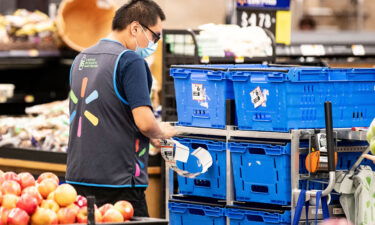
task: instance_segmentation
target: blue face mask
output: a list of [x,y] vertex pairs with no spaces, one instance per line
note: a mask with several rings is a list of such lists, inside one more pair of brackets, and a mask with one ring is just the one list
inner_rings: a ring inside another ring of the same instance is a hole
[[136,42],[137,46],[135,52],[143,58],[145,58],[149,56],[155,52],[158,46],[158,44],[153,42],[149,40],[145,32],[142,27],[143,32],[146,37],[146,38],[148,41],[148,46],[146,48],[142,48],[138,46],[138,43],[136,39]]

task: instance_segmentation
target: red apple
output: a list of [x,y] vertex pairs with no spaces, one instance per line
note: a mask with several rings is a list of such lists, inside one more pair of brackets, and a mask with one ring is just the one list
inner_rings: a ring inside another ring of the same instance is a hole
[[18,196],[11,194],[5,194],[3,197],[2,207],[3,207],[10,210],[11,209],[16,208],[16,205],[19,198]]
[[63,184],[59,186],[58,186],[54,193],[54,199],[60,206],[64,207],[74,203],[77,197],[77,193],[73,186],[69,184]]
[[5,194],[13,194],[19,196],[21,193],[21,187],[19,183],[13,180],[5,180],[2,185],[2,192]]
[[70,208],[74,210],[76,213],[77,215],[78,213],[78,212],[80,209],[77,205],[73,204],[70,205],[65,208]]
[[21,181],[17,174],[14,172],[6,172],[5,174],[4,172],[4,176],[3,174],[5,180],[12,180],[18,182],[20,184]]
[[55,191],[54,191],[50,193],[47,197],[48,200],[54,200]]
[[7,220],[9,212],[10,211],[6,208],[2,207],[0,207],[0,225],[7,225]]
[[103,222],[103,217],[99,210],[97,209],[95,209],[95,221],[96,223],[100,223]]
[[60,208],[58,204],[53,200],[43,200],[40,206],[42,208],[50,209],[51,210],[55,212],[56,214]]
[[123,216],[124,218],[124,220],[128,220],[132,218],[134,214],[134,210],[132,204],[130,202],[122,200],[115,203],[114,208],[118,210]]
[[29,194],[35,198],[37,199],[38,203],[38,205],[42,202],[43,198],[39,192],[37,188],[38,187],[32,186],[26,188],[22,191],[22,195],[27,193],[28,194]]
[[47,198],[50,193],[54,191],[55,191],[58,186],[58,184],[54,179],[48,178],[43,180],[39,183],[38,188],[39,193],[44,197],[42,198]]
[[69,208],[65,207],[66,208],[60,208],[57,214],[58,220],[60,225],[61,224],[74,224],[76,220],[77,213],[73,208]]
[[36,210],[38,206],[38,202],[36,198],[30,194],[26,193],[22,195],[21,196],[18,200],[16,207],[24,210],[30,215],[32,215]]
[[0,192],[0,206],[1,204],[3,199],[3,195],[1,190]]
[[5,180],[5,179],[3,175],[0,175],[0,186]]
[[87,217],[88,213],[87,211],[87,207],[83,207],[79,209],[77,216],[77,222],[80,223],[87,223],[87,219],[88,221]]
[[109,208],[103,216],[103,221],[104,223],[111,222],[123,222],[124,220],[123,216],[122,215],[119,211],[114,208],[111,208],[110,210]]
[[105,214],[108,209],[114,208],[115,207],[111,204],[107,203],[108,204],[105,204],[99,208],[100,213],[103,215]]
[[59,183],[59,178],[54,174],[50,172],[47,172],[43,173],[38,177],[37,182],[40,183],[44,180],[47,179],[51,179],[55,180],[58,185]]
[[30,218],[26,211],[23,210],[18,208],[11,209],[8,215],[7,225],[28,225]]
[[55,212],[51,210],[43,208],[38,208],[36,212],[32,215],[31,220],[31,224],[34,225],[51,225],[58,224],[58,220],[57,216]]
[[87,201],[86,197],[79,195],[78,195],[76,199],[75,204],[81,208],[85,206],[87,206]]
[[30,186],[34,186],[35,184],[35,179],[31,173],[25,172],[23,172],[18,174],[18,178],[20,179],[21,188],[23,189]]

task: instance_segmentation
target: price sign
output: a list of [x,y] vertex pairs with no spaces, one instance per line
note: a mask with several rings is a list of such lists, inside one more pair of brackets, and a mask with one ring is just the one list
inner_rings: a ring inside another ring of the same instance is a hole
[[238,20],[240,26],[243,27],[253,26],[257,26],[268,29],[269,30],[273,33],[275,33],[276,15],[276,11],[252,9],[247,9],[243,8],[245,9],[238,9],[237,14],[237,22]]

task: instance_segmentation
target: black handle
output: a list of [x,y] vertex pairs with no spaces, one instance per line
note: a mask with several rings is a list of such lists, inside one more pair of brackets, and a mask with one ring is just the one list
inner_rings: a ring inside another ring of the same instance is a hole
[[88,218],[88,225],[95,225],[95,197],[93,196],[87,196],[87,202]]
[[335,151],[334,146],[333,131],[332,108],[332,104],[330,101],[326,101],[324,104],[325,111],[325,115],[326,135],[327,146],[328,158],[328,171],[335,171]]

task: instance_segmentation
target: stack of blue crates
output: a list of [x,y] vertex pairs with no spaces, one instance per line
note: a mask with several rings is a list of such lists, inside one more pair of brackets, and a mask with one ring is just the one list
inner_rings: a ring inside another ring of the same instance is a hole
[[[292,129],[324,128],[324,101],[331,101],[333,105],[333,124],[335,128],[361,127],[368,126],[375,116],[375,69],[335,69],[319,67],[272,67],[264,65],[186,65],[172,67],[170,76],[174,76],[178,118],[178,125],[185,126],[224,129],[226,125],[226,100],[234,100],[236,109],[236,126],[241,130],[247,130],[277,132],[288,132]],[[178,177],[179,193],[188,196],[208,197],[222,200],[226,198],[226,149],[231,153],[234,192],[235,201],[285,206],[291,206],[291,179],[290,162],[291,148],[290,143],[271,144],[267,143],[252,143],[248,141],[231,141],[188,138],[176,138],[180,143],[189,147],[192,152],[198,147],[206,148],[213,156],[213,164],[206,173],[194,178]],[[171,225],[210,224],[221,224],[228,216],[231,220],[231,224],[290,224],[290,211],[280,212],[229,207],[214,209],[195,203],[184,205],[180,203],[170,202]],[[339,156],[338,169],[346,169],[351,162],[346,154]],[[188,161],[177,165],[183,169],[192,169]],[[301,166],[300,173],[305,173],[303,155],[300,161]],[[220,218],[211,215],[215,211]]]

